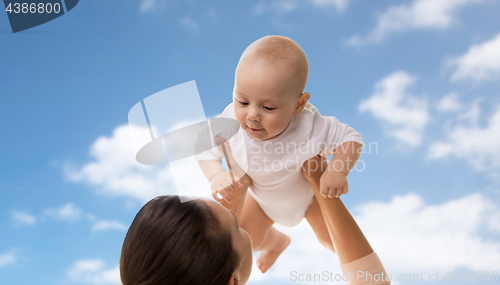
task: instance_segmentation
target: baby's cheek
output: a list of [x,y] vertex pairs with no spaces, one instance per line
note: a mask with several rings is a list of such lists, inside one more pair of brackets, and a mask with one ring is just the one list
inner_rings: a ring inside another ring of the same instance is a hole
[[241,126],[244,117],[244,116],[245,115],[240,112],[236,112],[235,115],[236,119],[240,124]]

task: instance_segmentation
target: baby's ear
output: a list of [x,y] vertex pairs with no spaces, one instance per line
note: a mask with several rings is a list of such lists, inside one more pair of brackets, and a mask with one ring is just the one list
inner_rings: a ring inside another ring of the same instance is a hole
[[306,92],[300,95],[296,105],[295,109],[293,113],[295,115],[299,115],[302,111],[306,105],[310,97],[310,93],[308,92]]
[[228,285],[239,285],[239,281],[233,274],[227,284]]

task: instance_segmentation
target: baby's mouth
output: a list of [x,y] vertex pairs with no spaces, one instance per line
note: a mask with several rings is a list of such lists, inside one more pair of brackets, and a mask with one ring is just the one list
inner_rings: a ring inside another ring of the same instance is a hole
[[249,129],[253,132],[257,133],[263,130],[263,128],[257,129],[256,129],[249,127]]

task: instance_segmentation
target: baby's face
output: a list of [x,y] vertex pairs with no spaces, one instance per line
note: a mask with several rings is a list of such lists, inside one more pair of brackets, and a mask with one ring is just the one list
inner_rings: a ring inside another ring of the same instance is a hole
[[257,140],[267,140],[275,137],[284,131],[291,119],[300,94],[294,92],[291,86],[286,66],[272,65],[266,63],[261,60],[256,62],[240,62],[235,77],[235,84],[233,94],[233,99],[236,118],[244,130],[253,138]]

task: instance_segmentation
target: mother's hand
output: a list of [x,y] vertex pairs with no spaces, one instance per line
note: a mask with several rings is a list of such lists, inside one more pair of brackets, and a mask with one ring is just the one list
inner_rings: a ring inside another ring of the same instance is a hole
[[308,181],[311,185],[314,192],[320,195],[320,179],[327,167],[327,158],[317,155],[304,162],[302,169],[302,174]]
[[[252,182],[250,178],[239,166],[236,162],[233,155],[232,151],[228,143],[224,139],[220,137],[216,137],[215,140],[218,144],[219,143],[226,157],[226,161],[231,171],[231,175],[233,175],[234,182],[228,181],[228,184],[231,183],[230,185],[226,187],[228,191],[226,191],[228,198],[233,202],[228,203],[226,198],[220,202],[223,206],[232,211],[239,220],[243,206],[243,204],[248,187],[251,186]],[[227,188],[230,187],[231,189]]]

